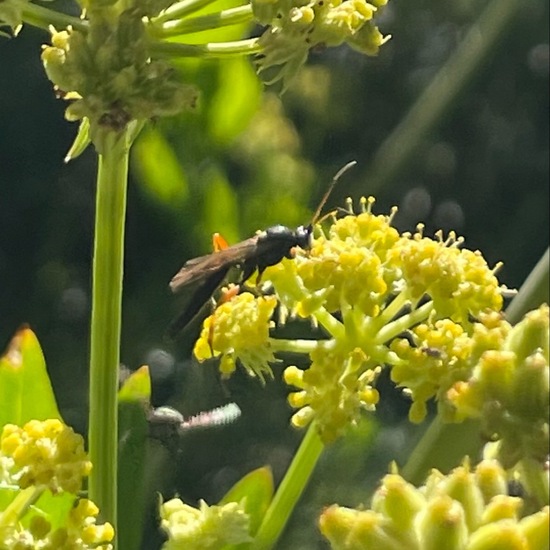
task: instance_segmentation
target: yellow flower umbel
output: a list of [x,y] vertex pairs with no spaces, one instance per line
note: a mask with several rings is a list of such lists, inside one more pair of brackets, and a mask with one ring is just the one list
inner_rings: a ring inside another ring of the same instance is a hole
[[[285,381],[298,389],[289,396],[289,403],[297,410],[292,419],[294,426],[302,427],[314,421],[324,442],[332,441],[357,422],[362,411],[372,411],[380,398],[374,384],[382,369],[390,367],[392,380],[411,398],[410,419],[417,423],[425,418],[427,401],[435,398],[446,421],[460,421],[467,417],[484,415],[485,395],[493,405],[500,399],[501,422],[496,430],[495,414],[486,416],[491,428],[488,439],[506,435],[511,442],[510,430],[517,422],[506,423],[510,418],[509,409],[518,409],[518,398],[507,407],[505,397],[534,392],[530,408],[521,427],[523,444],[520,453],[532,456],[537,442],[547,443],[548,423],[543,404],[548,402],[548,346],[542,346],[545,323],[539,320],[540,330],[514,329],[506,322],[501,311],[503,290],[494,274],[498,267],[490,269],[480,253],[462,248],[463,240],[452,234],[446,239],[439,233],[432,239],[423,234],[422,226],[413,234],[400,234],[391,225],[393,215],[375,215],[372,211],[373,199],[361,201],[362,212],[337,219],[313,241],[309,251],[297,251],[293,260],[285,260],[265,270],[262,281],[274,289],[274,294],[257,298],[250,294],[244,294],[223,304],[206,322],[195,352],[200,359],[221,355],[223,373],[228,375],[239,359],[250,373],[265,373],[277,352],[307,353],[311,365],[305,371],[291,365],[284,372]],[[308,318],[324,330],[320,340],[282,340],[269,334],[273,324],[270,318],[275,306],[275,296],[282,311],[299,318]],[[494,353],[507,358],[516,348],[522,351],[521,359],[526,365],[521,373],[522,381],[531,375],[532,386],[503,375],[511,368],[504,365],[489,380],[498,386],[482,394],[477,380],[494,362]],[[517,333],[522,330],[530,334],[534,343],[527,345]],[[536,316],[548,320],[546,308]]]
[[[12,492],[13,497],[5,509],[0,509],[0,548],[76,550],[96,549],[101,550],[113,550],[114,529],[109,523],[95,524],[100,510],[88,499],[78,499],[76,495],[81,489],[83,477],[90,473],[91,465],[84,450],[82,437],[56,419],[43,421],[33,420],[21,427],[11,424],[5,425],[0,438],[0,483]],[[41,508],[40,496],[47,490],[59,498],[67,493],[77,502],[71,507],[57,506],[55,517],[50,518],[48,510]]]
[[0,463],[3,467],[2,478],[18,485],[23,489],[31,486],[45,486],[54,494],[64,491],[75,494],[80,491],[83,477],[89,475],[92,466],[85,452],[82,437],[55,418],[44,421],[33,420],[21,427],[11,424],[5,425],[0,438],[0,452],[5,459]]
[[422,487],[416,488],[396,473],[387,474],[373,497],[370,510],[355,510],[334,505],[325,510],[320,519],[320,529],[335,550],[392,550],[403,548],[418,550],[442,549],[454,550],[541,550],[548,547],[549,541],[548,530],[549,512],[548,505],[536,513],[522,517],[523,502],[521,498],[507,495],[507,475],[497,461],[484,460],[472,472],[467,462],[446,476],[434,469]]

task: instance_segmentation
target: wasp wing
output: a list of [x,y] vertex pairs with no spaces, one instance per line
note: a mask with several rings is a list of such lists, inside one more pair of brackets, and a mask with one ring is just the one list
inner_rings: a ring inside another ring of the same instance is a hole
[[228,268],[237,264],[244,262],[254,255],[256,248],[257,236],[255,236],[220,251],[188,260],[172,279],[169,284],[170,288],[174,293],[178,292],[186,286],[212,277],[220,271],[225,271],[227,273]]
[[240,264],[244,265],[253,258],[257,252],[257,235],[237,244],[210,254],[188,260],[170,282],[170,289],[175,293],[190,285],[196,285],[184,310],[170,325],[168,331],[168,336],[173,338],[182,330],[197,316],[216,290],[223,282],[231,268]]
[[201,282],[193,292],[184,310],[174,319],[170,323],[167,333],[169,338],[174,339],[200,312],[222,282],[231,267],[230,265],[226,265],[214,272],[207,278]]

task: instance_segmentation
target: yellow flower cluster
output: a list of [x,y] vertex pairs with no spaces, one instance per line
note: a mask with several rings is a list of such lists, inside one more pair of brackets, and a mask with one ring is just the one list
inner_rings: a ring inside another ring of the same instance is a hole
[[83,477],[90,473],[91,465],[84,451],[82,437],[56,419],[49,419],[44,421],[33,420],[21,427],[11,424],[5,425],[0,438],[0,478],[5,484],[18,485],[20,489],[7,508],[0,511],[0,548],[24,550],[54,549],[59,550],[113,550],[114,529],[110,523],[96,524],[99,509],[91,500],[79,499],[77,504],[66,510],[67,515],[64,519],[60,514],[55,519],[57,527],[53,527],[47,511],[41,510],[38,498],[48,488],[55,496],[67,491],[73,496],[80,491]]
[[507,549],[540,550],[549,546],[548,522],[550,517],[548,506],[536,513],[522,517],[523,499],[507,495],[506,473],[497,461],[485,460],[472,472],[466,463],[446,476],[434,469],[423,487],[417,488],[407,482],[396,473],[387,475],[373,497],[370,510],[345,508],[334,505],[325,510],[320,519],[320,527],[323,534],[330,542],[332,547],[341,550],[393,550],[400,548],[423,550],[444,548],[448,550],[484,550]]
[[177,497],[162,504],[160,508],[161,526],[168,536],[168,540],[163,546],[163,550],[179,550],[184,548],[188,550],[216,550],[225,546],[244,543],[252,540],[249,534],[249,517],[241,503],[231,502],[221,505],[208,506],[205,501],[200,501],[199,509],[195,508],[184,503]]
[[411,300],[417,301],[426,295],[430,296],[440,317],[445,316],[462,323],[467,323],[470,315],[476,317],[486,309],[501,310],[503,299],[495,272],[500,267],[500,263],[491,271],[480,252],[459,248],[463,241],[452,233],[445,242],[440,233],[437,240],[427,238],[422,235],[423,227],[419,226],[418,232],[411,236],[406,233],[389,253],[389,264],[395,266],[406,285]]
[[359,347],[348,353],[333,351],[318,346],[310,355],[312,362],[308,370],[303,371],[294,366],[285,369],[284,378],[287,384],[300,388],[301,391],[290,393],[289,400],[291,406],[300,410],[292,418],[293,425],[301,428],[309,424],[314,418],[317,422],[324,441],[329,442],[343,434],[347,427],[358,422],[361,410],[373,411],[379,399],[378,391],[371,386],[381,369],[369,368],[367,358]]
[[49,419],[44,421],[33,420],[21,427],[11,424],[5,425],[0,438],[0,452],[7,460],[1,461],[4,467],[3,478],[9,478],[23,489],[32,486],[46,486],[53,494],[64,491],[76,494],[81,488],[83,477],[89,475],[92,466],[85,452],[82,437],[56,419]]
[[356,423],[361,410],[372,410],[380,398],[373,386],[381,368],[392,368],[391,377],[412,399],[410,419],[419,422],[426,416],[426,401],[435,397],[448,420],[459,420],[460,414],[446,396],[456,383],[467,381],[484,352],[502,349],[511,328],[501,317],[502,291],[494,272],[479,253],[460,248],[463,241],[452,234],[446,241],[439,234],[434,240],[424,236],[420,227],[417,233],[400,235],[391,225],[395,210],[388,215],[376,215],[372,212],[373,198],[361,201],[361,212],[355,216],[350,205],[349,214],[336,220],[313,241],[309,251],[297,251],[293,260],[284,260],[264,272],[262,281],[272,285],[282,310],[302,318],[311,318],[329,337],[325,340],[283,340],[269,337],[271,315],[275,306],[272,296],[258,298],[245,294],[223,305],[207,320],[195,352],[200,359],[222,355],[222,373],[230,374],[238,358],[250,372],[266,372],[275,352],[286,351],[309,354],[311,365],[305,372],[291,366],[285,372],[285,382],[299,389],[290,395],[289,402],[297,411],[291,421],[300,428],[314,419],[323,441],[330,441],[344,433],[347,427]]
[[391,379],[400,386],[406,388],[413,401],[409,415],[410,421],[420,422],[426,417],[426,402],[434,396],[438,399],[448,420],[458,420],[454,408],[449,411],[445,399],[450,388],[457,382],[468,378],[483,352],[503,348],[510,326],[498,311],[480,314],[480,322],[474,323],[471,335],[465,327],[447,318],[431,322],[421,323],[410,330],[407,338],[397,338],[391,343],[390,347],[402,361],[392,367]]
[[71,508],[64,526],[53,529],[49,521],[42,515],[34,515],[30,518],[27,530],[20,521],[9,524],[3,521],[0,539],[0,545],[1,549],[34,550],[113,550],[112,541],[114,537],[114,528],[108,523],[97,525],[96,521],[99,511],[93,502],[82,498],[75,506]]
[[[380,399],[374,384],[381,369],[390,366],[392,380],[411,396],[410,420],[420,422],[426,415],[426,402],[435,396],[446,420],[460,421],[468,417],[481,417],[487,438],[501,440],[501,459],[508,466],[525,457],[543,461],[548,445],[548,307],[532,313],[513,329],[501,314],[502,295],[497,279],[480,254],[460,249],[457,237],[429,239],[420,233],[400,236],[391,225],[392,216],[375,216],[371,211],[373,200],[363,202],[363,212],[335,220],[327,231],[314,240],[311,249],[266,270],[263,279],[273,284],[276,295],[255,297],[247,292],[221,305],[206,322],[194,352],[200,360],[221,356],[221,372],[228,377],[239,360],[249,372],[263,379],[279,351],[308,353],[311,365],[305,371],[290,366],[283,374],[286,382],[298,389],[289,395],[289,402],[296,410],[291,422],[301,428],[314,420],[324,442],[332,441],[356,423],[362,410],[373,410]],[[328,339],[286,341],[270,337],[271,319],[278,299],[287,310],[301,317],[312,317],[328,335]]]
[[224,303],[216,309],[212,315],[205,320],[201,334],[195,345],[194,354],[200,362],[221,355],[220,372],[225,376],[230,376],[235,370],[237,357],[251,376],[257,376],[263,381],[265,375],[272,376],[272,372],[268,362],[276,361],[270,346],[269,330],[273,324],[270,319],[277,304],[275,296],[260,297],[256,299],[252,294],[245,292]]

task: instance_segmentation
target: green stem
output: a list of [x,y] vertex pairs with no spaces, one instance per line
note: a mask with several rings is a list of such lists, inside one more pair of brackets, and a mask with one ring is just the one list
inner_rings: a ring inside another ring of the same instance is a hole
[[121,310],[123,267],[124,236],[129,148],[126,133],[111,133],[105,136],[98,167],[93,265],[91,329],[90,376],[89,446],[93,469],[89,484],[89,496],[99,507],[104,518],[113,524],[116,533],[117,503],[117,392],[120,351]]
[[51,24],[58,30],[71,26],[75,29],[85,31],[88,29],[88,25],[82,19],[49,9],[37,4],[26,2],[22,10],[22,18],[23,22],[48,31]]
[[321,346],[327,350],[334,341],[335,340],[321,340],[323,341],[315,340],[298,339],[292,340],[288,339],[270,338],[270,345],[272,352],[284,352],[304,354],[309,354],[313,351]]
[[197,12],[215,1],[216,0],[182,0],[171,5],[163,12],[158,17],[154,19],[153,23],[164,23],[168,21],[181,19],[191,13]]
[[251,55],[260,52],[262,48],[259,43],[259,38],[250,39],[231,42],[217,43],[212,43],[201,45],[196,45],[165,42],[153,42],[150,46],[151,53],[155,56],[159,56],[175,58],[182,57],[221,58],[225,58],[234,56]]
[[165,22],[159,29],[158,25],[151,25],[151,34],[155,36],[165,37],[181,35],[219,28],[224,26],[228,26],[252,21],[253,17],[252,8],[250,4],[228,9],[219,12],[197,17]]
[[459,461],[466,455],[470,456],[476,463],[484,443],[479,436],[480,428],[480,420],[467,420],[459,424],[449,424],[444,422],[439,414],[432,422],[411,454],[401,472],[402,476],[414,484],[420,484],[424,482],[427,475],[432,468],[436,468],[446,474],[453,468],[457,466]]
[[550,249],[547,249],[522,285],[518,293],[514,298],[506,310],[506,317],[509,322],[514,324],[520,321],[523,315],[530,310],[538,307],[541,303],[548,302],[549,296],[549,269]]
[[268,550],[275,545],[309,480],[316,464],[324,448],[323,444],[317,432],[315,423],[311,423],[303,440],[263,519],[252,546],[253,550]]
[[429,301],[418,308],[400,317],[384,326],[378,333],[376,337],[376,343],[381,343],[389,341],[404,331],[424,320],[428,317],[433,308],[433,302]]

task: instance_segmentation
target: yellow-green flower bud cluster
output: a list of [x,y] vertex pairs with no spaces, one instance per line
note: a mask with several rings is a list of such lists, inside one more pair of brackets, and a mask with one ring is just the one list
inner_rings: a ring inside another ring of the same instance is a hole
[[91,137],[94,141],[101,130],[123,130],[131,120],[147,120],[153,117],[172,115],[186,108],[194,108],[197,96],[195,88],[179,83],[172,67],[163,61],[151,60],[142,12],[137,9],[129,9],[110,19],[101,17],[91,18],[88,32],[70,28],[60,32],[52,30],[52,45],[44,48],[42,58],[48,78],[54,83],[60,95],[71,102],[66,111],[66,119],[73,120],[89,119]]
[[0,548],[29,549],[84,550],[88,549],[113,550],[114,530],[110,523],[96,524],[99,511],[94,503],[86,499],[81,499],[73,506],[66,510],[67,516],[58,515],[53,523],[46,512],[40,509],[38,498],[46,488],[55,495],[66,493],[76,495],[81,489],[83,476],[87,476],[92,468],[84,450],[82,437],[56,419],[49,419],[44,421],[31,420],[21,428],[12,424],[5,425],[0,436],[0,479],[5,486],[19,487],[18,495],[5,510],[0,509]]
[[212,315],[205,320],[201,334],[195,345],[194,353],[198,360],[202,361],[215,357],[221,356],[220,372],[227,377],[234,373],[237,358],[251,376],[257,376],[263,381],[265,375],[272,376],[272,372],[269,363],[275,361],[269,336],[269,330],[273,325],[271,317],[277,304],[276,296],[259,297],[257,300],[252,294],[245,292],[224,303],[216,309]]
[[504,341],[479,355],[469,377],[456,382],[448,391],[447,399],[455,408],[454,413],[458,419],[472,417],[481,419],[483,432],[488,439],[500,440],[498,457],[506,467],[511,467],[522,458],[530,458],[539,463],[544,463],[549,450],[550,374],[548,350],[549,332],[549,307],[545,305],[525,315],[524,319],[513,328],[507,327]]
[[549,516],[548,505],[537,513],[522,517],[523,499],[507,495],[506,474],[497,461],[484,461],[472,472],[467,464],[456,469],[446,476],[436,470],[431,473],[423,487],[416,488],[394,472],[386,476],[373,497],[370,510],[357,510],[333,505],[323,512],[320,519],[320,529],[335,550],[394,550],[404,548],[412,550],[528,550],[541,550],[548,548],[549,540],[548,526]]
[[17,484],[23,489],[31,486],[46,486],[53,494],[64,491],[76,494],[81,488],[83,477],[89,475],[92,466],[85,452],[82,437],[56,419],[50,419],[42,422],[35,420],[29,422],[22,427],[11,424],[4,425],[0,439],[0,451],[4,460],[0,463],[3,467],[2,479],[8,479]]
[[261,23],[270,26],[259,39],[263,50],[258,60],[259,72],[267,71],[274,73],[267,77],[270,84],[282,80],[285,87],[305,62],[310,49],[316,46],[335,46],[347,42],[354,48],[369,55],[376,55],[380,46],[390,38],[383,36],[373,22],[373,18],[378,9],[386,4],[387,0],[369,3],[365,0],[315,0],[306,2],[302,0],[288,1],[253,0],[252,4],[255,16]]
[[168,536],[168,540],[163,546],[163,550],[179,550],[184,548],[188,550],[217,550],[229,544],[233,545],[252,541],[249,533],[249,516],[245,511],[242,503],[230,502],[225,504],[208,506],[205,502],[201,500],[199,510],[184,503],[179,498],[175,498],[160,505],[161,526]]
[[108,523],[98,525],[96,522],[99,510],[91,500],[81,499],[75,506],[70,509],[64,526],[53,529],[51,524],[44,515],[33,515],[28,522],[28,528],[24,528],[21,522],[8,523],[2,520],[2,529],[0,535],[0,548],[4,549],[25,550],[36,550],[40,549],[49,550],[113,550],[112,541],[114,537],[114,528]]

